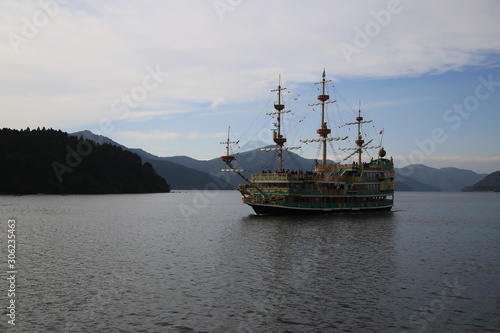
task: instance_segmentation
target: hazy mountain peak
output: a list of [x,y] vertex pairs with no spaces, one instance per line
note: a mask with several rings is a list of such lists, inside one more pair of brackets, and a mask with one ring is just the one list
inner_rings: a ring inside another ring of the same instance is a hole
[[114,145],[122,148],[126,148],[126,147],[120,144],[105,136],[95,134],[89,130],[83,130],[77,132],[71,133],[68,134],[79,138],[82,137],[87,140],[90,140],[100,144],[104,144],[105,143]]

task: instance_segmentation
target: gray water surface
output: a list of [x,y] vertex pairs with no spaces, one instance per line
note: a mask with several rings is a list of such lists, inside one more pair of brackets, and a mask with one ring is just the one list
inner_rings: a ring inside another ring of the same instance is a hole
[[236,191],[204,192],[187,191],[180,193],[136,195],[64,196],[0,196],[0,212],[3,219],[0,234],[4,277],[7,271],[7,219],[16,218],[16,326],[9,325],[6,314],[8,281],[4,279],[0,286],[3,312],[0,329],[18,332],[475,332],[500,331],[500,193],[445,193],[397,192],[394,212],[288,217],[255,216],[250,208],[240,203],[239,195]]

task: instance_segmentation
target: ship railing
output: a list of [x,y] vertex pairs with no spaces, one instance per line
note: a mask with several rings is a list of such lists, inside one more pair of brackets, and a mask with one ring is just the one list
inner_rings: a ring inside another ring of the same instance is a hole
[[336,182],[344,182],[348,180],[352,180],[354,178],[352,177],[336,175],[330,175],[332,176],[328,176],[322,179],[320,179],[320,181],[324,181],[331,182],[335,181]]
[[345,194],[345,189],[329,189],[327,193],[329,195],[341,195]]
[[274,205],[284,201],[286,199],[283,197],[277,196],[273,196],[266,199],[262,198],[252,197],[243,197],[243,203],[248,204],[269,204]]
[[264,173],[252,174],[251,176],[252,180],[313,180],[318,179],[318,175],[313,174],[306,172],[296,172],[292,173]]
[[347,192],[346,191],[345,189],[332,189],[320,186],[317,186],[317,188],[323,196],[324,195],[343,195]]
[[290,180],[291,181],[303,180],[308,181],[324,181],[328,182],[332,181],[339,182],[361,182],[383,180],[388,179],[395,178],[394,172],[382,172],[378,177],[366,177],[339,175],[331,175],[325,176],[320,174],[306,173],[260,173],[251,175],[251,179],[254,181],[273,181],[277,180],[286,181]]
[[336,175],[332,175],[320,180],[320,181],[333,182],[359,182],[363,180],[365,178],[361,177],[345,176]]
[[384,182],[380,183],[380,190],[395,190],[395,182],[393,181],[389,182]]
[[282,196],[273,196],[269,198],[267,198],[269,199],[265,201],[270,204],[275,204],[281,202],[282,202],[286,199]]

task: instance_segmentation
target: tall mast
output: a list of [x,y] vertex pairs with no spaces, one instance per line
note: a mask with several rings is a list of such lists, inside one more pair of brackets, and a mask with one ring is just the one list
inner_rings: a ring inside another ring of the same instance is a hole
[[367,145],[371,143],[374,139],[370,140],[365,144],[361,132],[361,124],[367,123],[371,123],[371,120],[365,121],[361,115],[361,102],[359,102],[359,106],[358,115],[356,118],[356,122],[348,123],[344,125],[357,125],[357,138],[355,141],[357,147],[351,148],[341,148],[340,150],[344,151],[349,150],[353,150],[355,151],[343,160],[349,159],[352,156],[357,153],[358,155],[358,164],[361,165],[361,161],[362,153],[364,149],[369,149],[380,148],[380,146],[372,146],[368,147]]
[[226,143],[227,144],[226,147],[226,156],[227,156],[231,155],[229,153],[229,144],[233,142],[230,141],[230,125],[228,128],[228,137]]
[[357,150],[358,156],[358,164],[361,165],[361,160],[362,150],[364,142],[361,135],[361,125],[363,118],[361,115],[361,101],[359,102],[358,117],[356,117],[356,118],[358,130],[358,134],[357,139],[355,142],[358,148]]
[[283,172],[283,146],[287,139],[281,134],[281,114],[291,112],[288,110],[283,112],[284,106],[281,101],[281,91],[287,89],[281,87],[281,76],[280,74],[278,88],[270,91],[274,92],[277,91],[278,99],[278,103],[273,105],[277,112],[267,113],[267,115],[277,115],[277,119],[276,128],[273,132],[273,140],[277,146],[277,153],[279,166],[278,167],[278,172]]
[[324,69],[322,76],[322,81],[314,83],[317,84],[322,84],[322,90],[321,94],[316,97],[321,102],[308,105],[311,106],[321,105],[321,121],[320,128],[316,132],[320,135],[320,139],[315,139],[299,140],[302,142],[322,142],[322,159],[321,168],[326,171],[326,160],[327,156],[326,151],[326,141],[333,141],[344,140],[348,138],[346,136],[342,137],[327,137],[331,132],[327,125],[325,121],[325,104],[331,103],[335,103],[336,100],[329,101],[330,96],[326,94],[325,85],[327,82],[331,82],[331,80],[326,80],[326,74]]
[[322,76],[322,80],[316,84],[322,84],[322,91],[321,95],[318,95],[317,98],[320,102],[315,105],[320,104],[321,106],[321,120],[320,129],[317,130],[317,132],[323,140],[322,141],[322,167],[325,168],[326,166],[326,158],[327,154],[326,141],[327,136],[332,132],[328,127],[325,121],[325,103],[329,100],[329,96],[325,92],[325,85],[327,82],[331,82],[331,80],[326,80],[326,74],[324,69]]

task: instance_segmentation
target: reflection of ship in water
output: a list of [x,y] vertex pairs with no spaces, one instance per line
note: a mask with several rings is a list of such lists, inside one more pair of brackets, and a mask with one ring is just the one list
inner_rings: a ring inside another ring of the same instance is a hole
[[[295,149],[300,147],[285,147],[286,139],[282,132],[282,114],[289,112],[284,110],[284,105],[281,99],[281,92],[284,88],[279,84],[277,89],[278,101],[274,106],[276,111],[268,114],[277,116],[276,128],[273,132],[273,137],[276,147],[263,149],[276,151],[278,159],[278,169],[274,172],[269,171],[253,174],[248,178],[238,169],[233,165],[235,158],[229,152],[230,138],[226,142],[226,154],[220,158],[229,166],[229,170],[236,173],[247,182],[238,186],[243,202],[251,206],[257,214],[300,214],[328,212],[378,211],[389,210],[393,207],[395,183],[395,173],[392,159],[385,159],[386,151],[380,146],[368,146],[372,141],[365,142],[361,133],[362,124],[370,123],[371,120],[365,121],[359,111],[355,121],[344,125],[357,125],[357,137],[355,141],[356,147],[340,149],[345,151],[354,150],[344,161],[356,155],[358,159],[350,164],[334,163],[327,163],[327,142],[344,140],[348,137],[330,137],[331,130],[325,120],[325,106],[336,101],[330,101],[330,97],[326,91],[326,75],[323,71],[322,81],[318,82],[322,86],[321,94],[317,96],[319,103],[309,105],[321,105],[321,119],[320,128],[316,131],[320,138],[300,141],[305,143],[314,142],[321,143],[322,159],[311,171],[295,171],[291,172],[283,169],[283,151]],[[369,161],[362,161],[362,154],[364,150],[379,148],[378,157]]]
[[[252,294],[242,295],[256,313],[265,313],[257,320],[276,331],[306,332],[310,330],[320,332],[352,331],[357,332],[386,331],[386,318],[397,318],[396,314],[401,313],[401,300],[390,296],[397,294],[398,255],[394,249],[396,230],[394,213],[382,214],[373,212],[362,214],[343,214],[336,216],[328,214],[312,216],[273,216],[249,215],[242,218],[238,232],[245,237],[233,246],[242,246],[246,249],[247,262],[254,269],[246,274],[239,283],[258,281],[259,285]],[[227,260],[235,258],[234,251],[227,250]],[[266,312],[258,312],[263,307]]]

